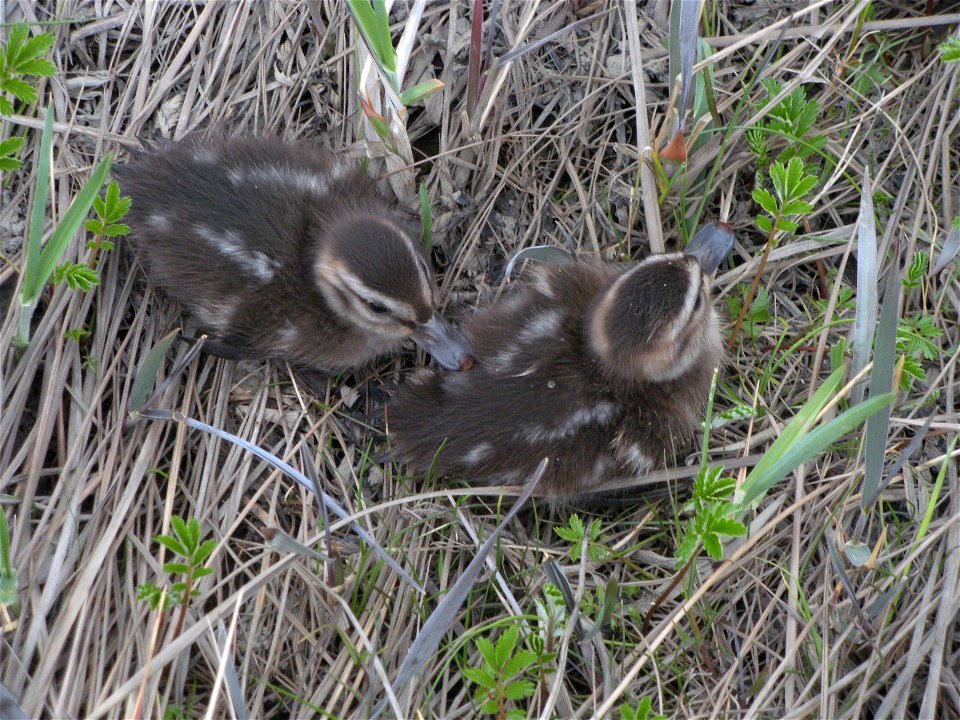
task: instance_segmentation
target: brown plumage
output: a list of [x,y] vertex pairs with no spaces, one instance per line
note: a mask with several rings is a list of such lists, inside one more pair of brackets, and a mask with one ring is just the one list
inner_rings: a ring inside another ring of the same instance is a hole
[[209,334],[206,350],[233,359],[281,358],[301,367],[329,371],[358,366],[397,350],[403,339],[414,338],[446,368],[469,366],[468,349],[461,335],[435,313],[437,289],[432,272],[420,247],[417,217],[381,196],[373,183],[356,164],[310,143],[290,144],[274,139],[233,138],[197,136],[147,152],[117,170],[123,191],[133,198],[129,219],[137,253],[155,284],[186,307],[196,328]]
[[729,249],[727,245],[719,249],[688,248],[694,255],[681,253],[653,256],[629,267],[588,262],[535,266],[503,299],[482,309],[464,323],[464,331],[473,349],[476,364],[469,373],[453,374],[422,370],[400,389],[388,407],[388,424],[395,457],[420,472],[434,464],[438,473],[503,484],[523,482],[545,455],[552,461],[540,490],[550,496],[588,493],[605,480],[663,465],[677,450],[686,447],[701,420],[713,370],[722,361],[722,345],[717,314],[710,297],[710,281],[703,269],[711,274]]

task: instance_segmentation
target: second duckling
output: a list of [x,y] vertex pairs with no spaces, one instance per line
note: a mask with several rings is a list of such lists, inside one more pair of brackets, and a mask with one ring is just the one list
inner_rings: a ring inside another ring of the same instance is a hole
[[732,247],[732,232],[699,234],[683,253],[654,255],[628,267],[589,262],[537,266],[502,300],[479,311],[463,325],[477,362],[470,373],[451,374],[424,369],[401,388],[388,407],[388,426],[395,457],[420,472],[432,467],[439,473],[502,484],[521,483],[545,456],[552,460],[540,492],[549,495],[575,495],[590,492],[605,480],[661,466],[689,442],[702,417],[714,369],[722,362],[723,350],[718,316],[711,298],[711,275]]
[[359,366],[396,350],[402,341],[412,337],[446,369],[464,369],[472,363],[464,338],[437,313],[437,285],[418,241],[419,227],[414,215],[380,195],[373,182],[357,164],[310,143],[295,145],[278,140],[200,135],[146,153],[116,170],[124,190],[133,200],[129,218],[138,254],[156,284],[186,307],[198,329],[210,335],[205,350],[233,359],[281,359],[312,370],[331,371]]

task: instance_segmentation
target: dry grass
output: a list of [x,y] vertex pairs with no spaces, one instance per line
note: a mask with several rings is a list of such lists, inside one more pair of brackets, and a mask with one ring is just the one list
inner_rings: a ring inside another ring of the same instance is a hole
[[[158,403],[251,440],[296,465],[305,446],[321,468],[321,481],[429,590],[424,600],[365,551],[338,563],[335,576],[265,545],[260,530],[276,526],[307,545],[316,539],[320,520],[310,496],[240,449],[175,424],[142,422],[125,431],[125,408],[136,369],[153,343],[177,321],[176,307],[156,294],[120,248],[101,259],[101,287],[86,296],[57,286],[37,313],[32,343],[20,358],[10,348],[17,314],[10,304],[1,331],[0,485],[19,582],[20,609],[1,616],[0,678],[29,716],[158,716],[175,706],[188,716],[231,714],[219,671],[226,638],[251,716],[363,716],[384,693],[368,644],[391,679],[424,619],[501,515],[494,492],[466,492],[402,475],[369,459],[383,439],[360,424],[371,379],[393,380],[414,361],[409,356],[330,381],[322,398],[293,383],[284,368],[198,357]],[[899,397],[890,425],[889,454],[896,455],[932,412],[931,434],[868,518],[865,535],[871,545],[885,532],[874,569],[846,567],[863,607],[888,594],[889,608],[863,627],[829,560],[827,541],[857,525],[863,459],[855,441],[806,464],[769,496],[749,539],[728,549],[729,562],[696,564],[688,591],[673,590],[645,636],[638,620],[672,580],[678,501],[580,509],[601,519],[614,560],[569,564],[568,547],[552,530],[568,512],[526,512],[508,528],[496,557],[503,584],[484,578],[413,693],[411,715],[472,718],[477,711],[457,664],[479,662],[471,638],[498,635],[498,623],[520,611],[534,615],[547,559],[557,560],[576,591],[592,596],[613,577],[623,592],[614,623],[604,629],[609,666],[583,672],[577,664],[547,679],[557,703],[549,715],[587,717],[647,696],[670,717],[960,717],[960,485],[952,463],[937,497],[931,491],[947,445],[960,426],[955,397],[960,287],[952,269],[906,295],[903,316],[927,312],[942,331],[940,356],[925,363],[928,382]],[[433,204],[442,290],[453,313],[496,293],[505,259],[524,246],[549,242],[608,257],[647,246],[638,193],[634,83],[622,9],[513,63],[481,131],[473,134],[462,119],[469,20],[468,2],[436,2],[426,10],[408,81],[437,74],[448,89],[410,116],[409,135]],[[838,165],[818,191],[810,231],[840,230],[840,243],[796,239],[774,250],[764,278],[777,320],[737,350],[724,379],[721,408],[737,397],[762,409],[758,419],[727,426],[711,438],[712,457],[733,467],[751,466],[818,382],[813,369],[849,325],[822,328],[813,300],[826,291],[821,271],[854,263],[850,238],[865,163],[890,199],[880,213],[884,249],[899,241],[904,258],[931,251],[931,240],[958,211],[958,73],[930,55],[944,22],[923,26],[924,3],[877,3],[865,31],[890,42],[885,85],[863,98],[847,82],[859,55],[849,55],[860,3],[823,2],[794,18],[765,74],[791,87],[804,82],[825,110],[817,125]],[[73,19],[55,27],[57,75],[40,86],[55,108],[55,211],[59,216],[98,158],[146,135],[181,136],[209,123],[352,145],[359,124],[352,36],[343,6],[323,1],[314,16],[300,3],[46,3],[0,0],[0,21]],[[163,579],[154,535],[168,530],[171,515],[198,518],[218,545],[182,632],[135,598],[137,584]],[[744,86],[795,3],[720,3],[707,3],[716,25],[716,94],[721,115],[728,117]],[[721,294],[751,279],[764,238],[751,228],[753,160],[738,129],[724,148],[713,139],[691,159],[692,171],[724,155],[706,207],[710,219],[726,206],[739,235],[732,268],[718,278]],[[24,258],[18,243],[31,199],[38,131],[28,132],[22,173],[5,178],[0,221],[6,261],[0,267],[4,298],[12,296]],[[638,17],[647,109],[655,133],[666,105],[664,30],[656,3],[640,3]],[[528,37],[541,37],[574,20],[568,1],[540,2]],[[497,52],[512,46],[530,5],[511,1],[501,10]],[[679,194],[672,191],[661,207],[665,241],[675,243]],[[811,339],[791,353],[770,350],[785,327],[791,341],[814,329]],[[4,122],[6,133],[40,127],[32,110]],[[92,331],[79,345],[62,334],[81,325]],[[768,385],[759,378],[783,354]],[[86,253],[78,236],[67,257]]]

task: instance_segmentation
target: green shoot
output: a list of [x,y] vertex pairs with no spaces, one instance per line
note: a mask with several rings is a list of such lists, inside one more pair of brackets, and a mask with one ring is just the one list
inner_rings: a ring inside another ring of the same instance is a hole
[[462,675],[476,686],[475,701],[484,715],[494,715],[500,720],[521,720],[526,717],[526,712],[518,708],[508,708],[508,704],[530,697],[535,693],[535,683],[526,678],[526,671],[538,661],[537,653],[530,650],[516,649],[520,630],[514,625],[504,631],[495,645],[484,637],[478,637],[474,645],[483,659],[479,668],[462,668]]
[[601,523],[599,519],[594,519],[587,527],[576,513],[569,518],[568,527],[554,528],[557,535],[571,543],[569,554],[571,562],[577,563],[581,556],[584,538],[586,538],[587,546],[587,556],[589,560],[597,562],[607,559],[612,553],[601,536]]
[[[755,156],[759,167],[764,168],[770,164],[770,143],[772,139],[778,137],[786,141],[786,147],[776,156],[776,161],[784,163],[796,156],[804,160],[822,149],[826,142],[826,136],[811,134],[815,123],[820,114],[819,103],[814,99],[807,100],[804,86],[799,86],[777,104],[771,108],[760,124],[748,130],[746,136],[748,146]],[[756,105],[757,110],[763,109],[773,97],[777,96],[782,90],[782,84],[772,79],[760,80],[768,97]]]
[[620,720],[667,720],[666,716],[657,713],[651,714],[652,704],[652,700],[648,697],[643,697],[634,708],[627,704],[624,704],[619,707],[619,716]]
[[[750,339],[755,341],[759,335],[763,326],[770,322],[772,317],[769,308],[769,292],[761,285],[757,290],[756,295],[744,315],[743,328]],[[739,317],[743,308],[743,300],[750,290],[746,284],[740,284],[737,288],[738,295],[727,295],[725,299],[730,317]]]
[[0,511],[0,606],[5,607],[11,606],[17,603],[17,577],[11,561],[10,552],[9,530],[5,514]]
[[196,581],[212,573],[212,569],[204,565],[216,546],[216,540],[212,539],[200,542],[200,523],[194,517],[185,522],[180,518],[175,516],[171,518],[172,535],[157,535],[153,539],[180,559],[163,564],[163,570],[173,576],[179,575],[183,578],[171,584],[164,596],[164,589],[152,583],[147,583],[137,586],[137,599],[148,602],[152,609],[164,611],[174,604],[179,604],[181,609],[174,635],[179,635],[191,597],[197,596],[198,591],[195,587]]
[[960,37],[952,36],[938,46],[937,50],[940,56],[941,62],[960,62]]

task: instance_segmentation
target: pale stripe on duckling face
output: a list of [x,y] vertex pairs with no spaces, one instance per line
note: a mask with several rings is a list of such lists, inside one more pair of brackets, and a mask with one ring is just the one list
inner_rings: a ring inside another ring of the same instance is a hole
[[237,263],[244,270],[252,274],[262,282],[267,283],[273,279],[276,262],[260,251],[252,250],[246,247],[244,241],[238,234],[231,230],[226,230],[219,232],[212,228],[204,225],[197,225],[195,229],[198,235],[208,242],[212,248]]

